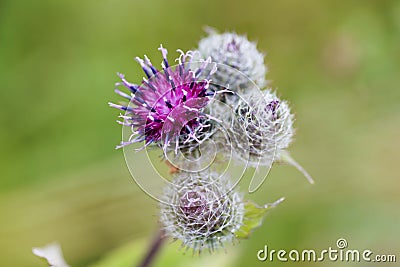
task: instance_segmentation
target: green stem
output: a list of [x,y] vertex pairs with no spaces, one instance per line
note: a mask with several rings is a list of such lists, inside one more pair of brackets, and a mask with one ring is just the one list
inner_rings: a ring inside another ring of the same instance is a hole
[[303,174],[310,184],[314,184],[314,181],[310,174],[296,161],[292,158],[288,152],[284,151],[282,151],[281,154],[281,160],[286,163],[294,167]]

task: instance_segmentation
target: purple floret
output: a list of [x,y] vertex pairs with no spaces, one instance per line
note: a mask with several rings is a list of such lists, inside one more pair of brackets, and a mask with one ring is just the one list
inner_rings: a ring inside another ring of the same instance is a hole
[[193,53],[191,51],[184,53],[179,50],[181,54],[177,60],[179,63],[174,67],[170,66],[167,59],[167,50],[160,45],[160,50],[163,56],[162,71],[157,70],[145,55],[144,59],[136,58],[146,75],[141,85],[133,84],[127,81],[123,74],[118,74],[121,80],[116,86],[122,85],[130,90],[130,94],[125,93],[117,89],[115,91],[121,96],[129,100],[128,105],[120,105],[109,103],[110,106],[121,110],[126,114],[120,116],[123,120],[121,124],[132,127],[132,134],[128,141],[122,142],[117,148],[122,147],[137,142],[145,141],[145,146],[154,143],[164,147],[169,145],[171,140],[177,141],[183,136],[187,139],[196,139],[196,132],[200,129],[204,128],[202,124],[202,119],[206,116],[203,112],[204,107],[208,104],[210,99],[214,93],[207,91],[210,82],[209,77],[216,71],[216,67],[207,68],[212,61],[192,62]]

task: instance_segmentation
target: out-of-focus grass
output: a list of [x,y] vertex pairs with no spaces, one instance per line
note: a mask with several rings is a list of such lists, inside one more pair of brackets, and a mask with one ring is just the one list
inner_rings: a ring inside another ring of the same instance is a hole
[[[175,242],[161,248],[157,257],[156,265],[162,267],[170,267],[168,266],[182,267],[191,266],[195,267],[208,266],[218,266],[223,267],[228,266],[232,266],[239,256],[237,252],[238,248],[229,246],[229,253],[221,253],[218,255],[208,253],[204,253],[200,255],[188,252],[184,253],[184,249],[181,248],[179,244]],[[131,242],[107,254],[97,263],[90,267],[127,267],[132,266],[132,263],[140,263],[149,245],[148,240],[138,239],[133,242]],[[181,253],[176,253],[179,249]]]
[[[120,138],[120,128],[114,123],[117,113],[106,106],[107,100],[117,100],[112,91],[117,71],[125,73],[130,80],[140,81],[142,73],[132,57],[147,54],[155,65],[161,58],[156,48],[162,43],[169,49],[172,60],[175,48],[192,49],[201,36],[204,25],[246,33],[250,39],[258,40],[259,48],[267,53],[266,61],[270,69],[268,78],[281,96],[291,102],[296,115],[297,139],[291,149],[293,154],[314,176],[316,184],[310,187],[298,172],[287,166],[274,167],[264,187],[251,197],[260,203],[270,202],[281,196],[287,196],[287,200],[267,217],[265,224],[249,239],[240,243],[233,253],[241,255],[235,262],[236,266],[266,265],[257,261],[255,253],[266,244],[275,249],[325,248],[334,245],[337,238],[345,236],[351,248],[369,249],[386,254],[399,252],[399,192],[400,111],[398,105],[400,98],[400,3],[396,1],[320,1],[316,0],[254,1],[149,1],[26,1],[21,0],[0,2],[0,135],[1,143],[0,152],[0,266],[39,266],[38,262],[30,252],[30,248],[56,240],[61,242],[66,259],[74,266],[86,266],[110,250],[137,237],[151,236],[156,227],[157,203],[148,197],[134,184],[124,164],[121,151],[112,150]],[[138,172],[148,175],[137,161]],[[327,262],[314,265],[330,266]]]
[[134,183],[125,169],[122,161],[118,159],[91,166],[85,170],[62,177],[62,184],[58,181],[50,181],[41,185],[37,185],[11,192],[2,194],[0,198],[0,213],[4,215],[0,223],[0,250],[2,254],[2,262],[9,262],[16,266],[34,265],[36,259],[30,255],[31,246],[40,246],[53,240],[58,240],[62,245],[66,258],[81,258],[83,266],[90,261],[95,259],[111,248],[115,248],[122,242],[126,242],[131,240],[147,231],[156,224],[157,203],[145,195]]

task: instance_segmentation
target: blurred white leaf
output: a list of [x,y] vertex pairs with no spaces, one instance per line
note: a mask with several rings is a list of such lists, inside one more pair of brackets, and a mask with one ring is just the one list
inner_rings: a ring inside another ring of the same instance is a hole
[[70,267],[65,261],[62,252],[61,248],[59,244],[55,242],[39,248],[33,248],[32,251],[35,255],[46,260],[50,267]]

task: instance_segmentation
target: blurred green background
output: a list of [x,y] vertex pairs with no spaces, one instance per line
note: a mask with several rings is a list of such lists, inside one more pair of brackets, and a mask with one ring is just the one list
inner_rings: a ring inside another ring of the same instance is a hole
[[[86,266],[99,260],[110,251],[134,240],[140,240],[140,245],[134,245],[132,255],[141,255],[154,235],[157,224],[157,203],[141,191],[130,176],[121,152],[113,149],[120,140],[121,128],[115,122],[118,112],[106,106],[108,101],[119,101],[113,90],[117,71],[124,73],[132,81],[139,81],[143,74],[133,58],[147,54],[157,66],[162,58],[156,48],[161,43],[169,49],[171,61],[176,55],[173,51],[179,48],[186,50],[194,48],[198,40],[205,35],[202,27],[209,25],[221,30],[235,30],[258,42],[258,47],[267,53],[266,60],[270,71],[267,77],[283,99],[289,100],[296,115],[297,137],[291,148],[292,155],[315,177],[316,183],[313,187],[291,166],[275,166],[263,187],[250,197],[262,204],[286,195],[286,201],[267,216],[264,225],[255,231],[252,237],[211,257],[207,265],[229,266],[309,266],[309,263],[258,262],[255,254],[266,245],[274,249],[323,249],[335,245],[337,238],[346,238],[350,248],[370,249],[377,253],[400,255],[400,183],[399,179],[400,141],[400,0],[355,1],[318,0],[248,1],[158,1],[86,0],[82,1],[26,0],[2,0],[0,4],[0,152],[0,266],[44,266],[31,253],[31,248],[57,240],[61,243],[65,257],[72,266]],[[154,266],[179,266],[178,262],[202,266],[204,258],[183,255],[174,248],[163,251]],[[313,266],[364,266],[360,264],[334,263],[326,261]]]

